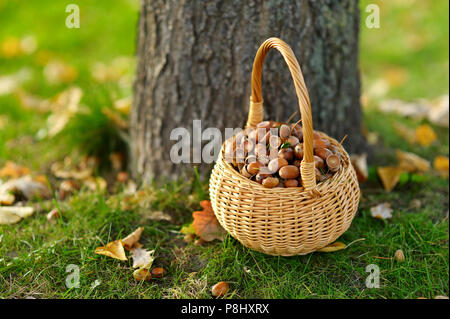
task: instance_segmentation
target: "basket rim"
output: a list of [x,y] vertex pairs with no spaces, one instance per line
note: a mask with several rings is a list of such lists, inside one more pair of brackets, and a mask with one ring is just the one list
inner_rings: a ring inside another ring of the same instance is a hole
[[313,189],[309,190],[305,190],[303,186],[299,187],[281,188],[264,188],[261,184],[257,182],[247,178],[238,172],[229,162],[224,159],[223,154],[224,150],[224,146],[232,137],[228,139],[223,143],[220,151],[218,160],[222,161],[224,166],[229,170],[233,171],[234,175],[238,177],[242,182],[248,183],[258,191],[262,191],[268,193],[274,193],[294,195],[306,195],[311,194],[311,192],[315,193],[320,192],[318,193],[322,195],[325,191],[330,189],[329,185],[335,186],[339,185],[339,181],[346,170],[350,169],[354,169],[351,163],[349,155],[342,145],[336,140],[325,133],[317,130],[315,132],[319,133],[322,137],[328,139],[331,143],[339,148],[339,150],[343,156],[343,161],[346,165],[345,164],[345,168],[342,164],[339,171],[333,174],[331,178],[323,182],[317,183]]

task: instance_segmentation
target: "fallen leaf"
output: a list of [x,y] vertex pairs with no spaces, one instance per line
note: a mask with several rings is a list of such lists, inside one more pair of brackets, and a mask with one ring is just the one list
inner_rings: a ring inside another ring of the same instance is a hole
[[0,177],[18,178],[19,177],[24,175],[28,175],[30,172],[29,168],[19,165],[11,161],[7,161],[4,167],[0,169]]
[[50,61],[45,67],[43,72],[46,79],[48,83],[58,85],[56,84],[67,83],[73,82],[77,78],[78,74],[77,70],[73,67],[64,62],[57,60],[53,61]]
[[144,220],[165,221],[172,222],[172,216],[164,212],[160,211],[152,211],[147,213],[147,212],[142,214]]
[[95,177],[90,176],[90,177],[87,178],[83,180],[83,184],[89,189],[92,191],[96,192],[99,191],[101,192],[107,189],[107,184],[106,180],[102,177],[99,176]]
[[405,257],[403,251],[400,249],[396,251],[394,255],[394,259],[397,261],[401,262],[405,261]]
[[395,187],[399,180],[400,176],[403,171],[399,168],[395,166],[388,166],[386,167],[378,167],[377,170],[378,176],[379,176],[386,191],[389,192]]
[[109,120],[119,128],[122,129],[127,129],[128,127],[128,122],[122,117],[120,113],[115,111],[110,108],[106,107],[103,107],[101,111]]
[[47,221],[49,222],[53,220],[59,219],[61,216],[61,215],[58,209],[56,208],[52,209],[47,215]]
[[433,165],[434,169],[440,173],[443,177],[449,176],[449,158],[441,155],[438,155],[434,160]]
[[139,245],[139,241],[141,236],[144,229],[144,227],[140,227],[123,239],[122,240],[123,245],[125,249],[130,250],[137,247]]
[[370,208],[371,214],[372,217],[385,220],[385,219],[389,219],[392,218],[392,211],[393,211],[390,204],[385,202],[386,203],[381,203],[377,205]]
[[437,98],[432,101],[431,102],[431,106],[427,116],[430,122],[434,123],[434,124],[446,127],[449,127],[449,95],[444,95],[442,96]]
[[131,110],[132,102],[132,97],[130,96],[114,102],[114,106],[116,110],[125,115],[129,115]]
[[32,207],[14,206],[3,207],[5,206],[0,206],[0,225],[8,225],[16,223],[23,219],[28,217],[32,215],[34,212],[34,208]]
[[351,157],[351,163],[353,166],[357,175],[358,181],[358,182],[362,183],[367,181],[368,177],[367,160],[367,153],[364,153],[360,155],[356,154],[352,154]]
[[39,182],[32,180],[31,176],[27,175],[16,179],[12,179],[1,185],[0,186],[0,194],[10,193],[11,192],[15,194],[19,193],[19,194],[23,195],[26,199],[31,199],[35,197],[40,197],[38,198],[44,199],[51,198],[52,196],[51,192],[46,185]]
[[133,268],[143,268],[147,269],[151,268],[154,258],[153,259],[154,250],[149,251],[145,249],[141,248],[135,248],[131,250],[131,256],[133,259]]
[[15,196],[13,194],[7,193],[0,193],[0,205],[4,205],[8,206],[13,204],[15,200]]
[[225,230],[221,227],[212,209],[211,202],[207,200],[199,202],[203,209],[202,211],[197,211],[193,212],[193,219],[194,217],[193,226],[196,231],[196,235],[200,237],[203,240],[208,242],[214,240],[214,239],[223,240],[226,234]]
[[394,129],[398,135],[408,142],[410,144],[415,144],[416,142],[416,134],[415,130],[408,127],[398,122],[395,122],[394,127]]
[[116,259],[123,260],[127,260],[127,257],[126,257],[124,248],[121,240],[117,240],[107,244],[106,246],[97,247],[93,253],[108,256]]
[[133,277],[138,281],[150,281],[151,279],[151,271],[148,269],[142,268],[138,268],[140,269],[136,269],[133,273]]
[[430,145],[437,140],[437,136],[433,129],[429,126],[429,125],[425,124],[417,127],[415,131],[415,141],[421,145],[426,147]]
[[345,249],[347,248],[346,244],[337,241],[337,242],[332,243],[316,251],[321,252],[332,252]]
[[408,152],[404,152],[396,149],[396,153],[398,161],[399,161],[398,168],[406,172],[412,173],[417,172],[425,172],[429,170],[430,168],[430,162],[420,157],[415,154]]
[[182,226],[182,228],[180,230],[181,233],[185,235],[195,235],[196,231],[193,225],[193,223],[190,223],[190,224]]
[[449,299],[449,297],[447,296],[442,295],[438,295],[433,298],[435,299]]

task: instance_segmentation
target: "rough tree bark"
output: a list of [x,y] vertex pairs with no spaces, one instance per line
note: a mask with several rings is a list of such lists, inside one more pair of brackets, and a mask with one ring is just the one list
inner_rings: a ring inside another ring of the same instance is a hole
[[[169,140],[171,129],[178,127],[185,127],[192,131],[192,120],[202,119],[202,128],[216,127],[222,130],[226,127],[242,127],[246,120],[249,100],[251,67],[258,47],[265,39],[273,36],[278,37],[290,44],[300,62],[310,94],[315,129],[321,130],[338,140],[348,135],[344,145],[348,151],[358,151],[366,146],[361,131],[360,85],[358,63],[359,8],[357,0],[292,0],[288,1],[194,0],[143,0],[139,22],[138,49],[138,67],[131,120],[131,172],[145,181],[161,175],[175,179],[194,164],[172,164],[169,158],[170,149],[175,142]],[[289,72],[278,52],[272,52],[266,60],[263,75],[263,93],[265,104],[265,119],[286,121],[293,112],[298,111],[297,99]],[[204,164],[200,172],[208,172]]]

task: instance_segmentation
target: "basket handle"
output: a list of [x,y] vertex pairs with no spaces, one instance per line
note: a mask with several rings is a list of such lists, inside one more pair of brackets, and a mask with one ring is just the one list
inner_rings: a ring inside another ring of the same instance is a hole
[[301,163],[300,169],[302,178],[302,183],[305,190],[309,190],[314,189],[316,185],[315,174],[315,169],[313,151],[313,129],[310,100],[302,72],[299,64],[290,46],[280,39],[276,38],[269,38],[262,44],[258,50],[254,61],[251,80],[251,85],[252,91],[250,99],[250,105],[248,117],[247,126],[254,127],[263,120],[263,104],[261,84],[261,79],[264,60],[269,50],[273,48],[277,49],[281,54],[287,64],[293,79],[299,105],[302,120],[303,134],[304,140],[303,144],[304,150],[304,157]]

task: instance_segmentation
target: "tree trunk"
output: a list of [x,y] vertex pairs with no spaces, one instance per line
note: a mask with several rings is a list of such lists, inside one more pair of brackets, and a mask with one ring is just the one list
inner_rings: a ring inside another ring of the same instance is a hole
[[[131,122],[131,169],[135,177],[140,177],[145,181],[161,176],[175,178],[192,171],[193,164],[173,164],[169,158],[170,149],[176,142],[169,139],[173,128],[184,127],[191,131],[193,120],[202,119],[202,129],[216,127],[223,131],[225,127],[235,128],[243,127],[247,118],[250,92],[250,79],[253,60],[259,46],[267,37],[279,37],[291,46],[300,63],[310,95],[315,129],[321,130],[338,140],[348,135],[343,147],[350,151],[359,151],[366,146],[361,130],[360,86],[358,64],[359,9],[357,0],[313,0],[267,1],[213,0],[205,1],[143,0],[139,23],[138,50],[138,66]],[[263,75],[263,88],[265,119],[285,121],[297,110],[295,121],[299,119],[297,99],[289,72],[279,53],[270,53],[266,60]],[[208,164],[200,164],[200,171],[203,176],[208,172]]]

